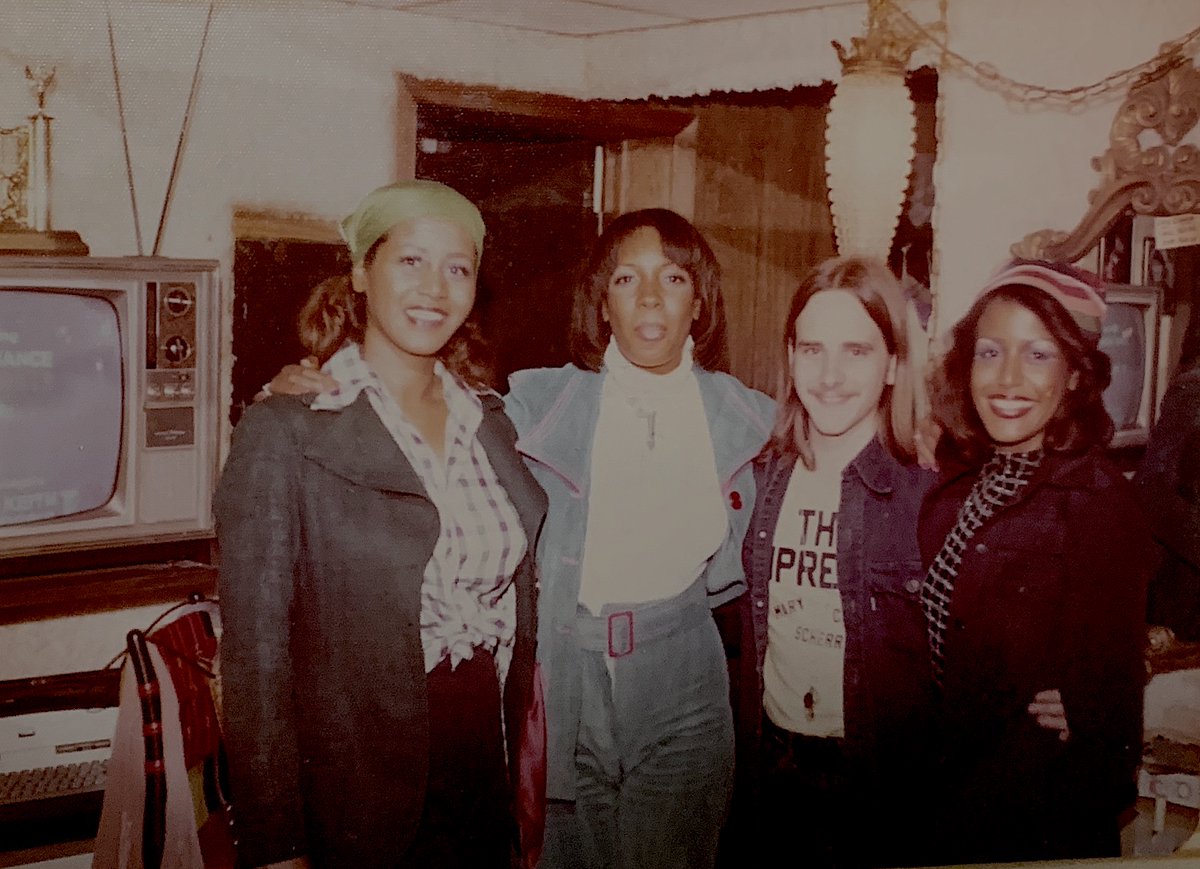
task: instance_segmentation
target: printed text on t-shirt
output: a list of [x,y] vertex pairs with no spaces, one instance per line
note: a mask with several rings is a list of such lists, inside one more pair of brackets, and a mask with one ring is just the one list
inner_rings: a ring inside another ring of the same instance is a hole
[[793,583],[798,586],[832,589],[837,587],[836,535],[837,531],[837,513],[803,508],[800,512],[802,530],[797,548],[778,546],[774,547],[772,581]]

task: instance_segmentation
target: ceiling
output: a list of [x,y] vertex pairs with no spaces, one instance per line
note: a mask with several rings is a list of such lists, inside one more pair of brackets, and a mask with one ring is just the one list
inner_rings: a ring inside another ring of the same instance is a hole
[[829,6],[861,4],[863,0],[337,0],[346,5],[393,9],[403,13],[487,24],[560,35],[583,37],[681,26],[710,21],[751,18]]

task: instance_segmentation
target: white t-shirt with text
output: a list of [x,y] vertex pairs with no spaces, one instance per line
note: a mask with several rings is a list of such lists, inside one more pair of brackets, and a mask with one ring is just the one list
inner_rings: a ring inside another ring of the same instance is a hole
[[789,731],[817,737],[839,737],[844,735],[843,686],[845,631],[842,618],[842,603],[837,584],[837,516],[840,500],[841,468],[834,474],[808,470],[797,461],[787,489],[775,532],[769,594],[768,639],[764,669],[764,709],[772,722]]

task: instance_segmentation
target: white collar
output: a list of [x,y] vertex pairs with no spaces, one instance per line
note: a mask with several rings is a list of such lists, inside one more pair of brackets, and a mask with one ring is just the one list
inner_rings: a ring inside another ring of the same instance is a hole
[[[363,357],[360,346],[353,342],[347,342],[322,366],[322,370],[333,377],[339,385],[331,391],[319,394],[310,405],[310,409],[316,411],[341,410],[350,405],[364,390],[381,398],[387,393],[382,383]],[[434,371],[441,383],[451,417],[472,433],[477,427],[482,416],[482,406],[478,395],[458,382],[439,359],[434,366]]]
[[686,340],[679,365],[671,371],[663,374],[652,373],[633,364],[621,352],[614,337],[610,339],[604,355],[604,363],[610,378],[622,393],[632,398],[653,401],[678,394],[693,377],[693,340],[690,335]]

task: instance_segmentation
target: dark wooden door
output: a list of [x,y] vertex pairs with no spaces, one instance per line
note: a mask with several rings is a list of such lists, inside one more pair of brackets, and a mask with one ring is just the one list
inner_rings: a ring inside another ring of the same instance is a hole
[[501,388],[512,371],[524,368],[561,365],[568,361],[567,337],[571,306],[580,269],[596,234],[596,218],[591,205],[595,144],[579,139],[540,140],[527,130],[520,140],[479,125],[446,131],[443,125],[421,138],[415,174],[451,185],[480,206],[487,227],[477,303],[483,334],[492,349]]
[[313,288],[324,279],[337,274],[348,274],[351,265],[345,245],[285,239],[236,239],[234,262],[234,308],[232,330],[233,363],[230,420],[235,426],[246,407],[264,383],[270,380],[284,365],[296,362],[306,354],[297,332],[298,315]]
[[[420,153],[416,175],[450,184],[481,207],[488,230],[480,276],[477,306],[483,331],[494,357],[498,387],[503,391],[509,373],[520,368],[561,365],[567,361],[567,333],[577,275],[595,234],[596,220],[590,206],[594,145],[576,140],[551,142],[495,141],[424,141],[434,153]],[[285,239],[240,239],[235,244],[232,397],[230,417],[234,425],[260,388],[285,364],[293,363],[305,355],[297,336],[297,317],[312,288],[331,275],[349,273],[349,257],[343,245]]]

